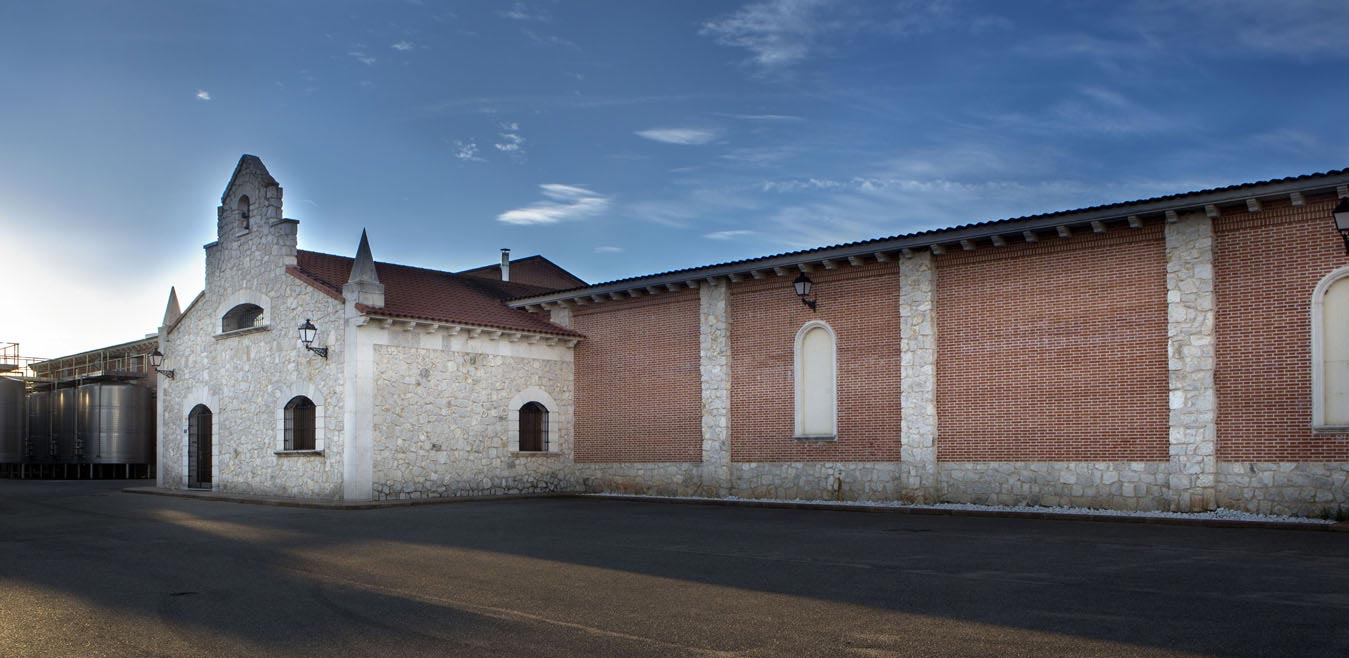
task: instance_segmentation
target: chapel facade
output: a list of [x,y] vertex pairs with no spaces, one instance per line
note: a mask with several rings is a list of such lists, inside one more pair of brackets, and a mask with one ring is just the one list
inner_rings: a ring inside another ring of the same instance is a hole
[[[589,285],[538,255],[457,273],[376,262],[364,234],[353,258],[297,249],[298,222],[282,215],[282,189],[255,156],[243,156],[221,198],[217,240],[206,246],[206,289],[181,312],[172,294],[159,337],[164,361],[158,396],[160,486],[328,500],[354,501],[536,492],[603,492],[724,497],[1053,505],[1183,511],[1223,508],[1300,515],[1341,514],[1349,504],[1349,299],[1349,258],[1331,213],[1349,193],[1349,169],[878,239]],[[313,340],[302,343],[299,327],[312,327]]]

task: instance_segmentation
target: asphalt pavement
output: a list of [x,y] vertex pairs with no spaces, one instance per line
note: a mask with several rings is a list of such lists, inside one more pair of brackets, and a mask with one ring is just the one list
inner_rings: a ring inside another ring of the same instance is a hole
[[1327,656],[1349,656],[1349,533],[1339,533],[721,507],[570,498],[510,500],[364,510],[298,509],[121,493],[131,482],[0,481],[0,656]]

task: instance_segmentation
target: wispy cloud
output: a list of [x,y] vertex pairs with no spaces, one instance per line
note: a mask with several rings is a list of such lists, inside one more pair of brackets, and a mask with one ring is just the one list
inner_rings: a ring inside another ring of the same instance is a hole
[[527,21],[544,22],[550,20],[550,15],[542,8],[523,2],[515,2],[509,10],[500,13],[501,17],[519,21]]
[[369,55],[364,49],[356,49],[348,52],[348,55],[354,58],[359,62],[368,66],[372,65],[378,60],[373,56]]
[[703,145],[714,141],[718,136],[718,132],[710,129],[694,128],[655,128],[636,132],[640,136],[647,139],[663,143],[683,145]]
[[594,247],[594,253],[609,254],[621,253],[625,251],[623,247],[603,245]]
[[828,4],[827,0],[769,0],[748,5],[725,17],[705,23],[700,34],[712,36],[719,44],[746,49],[751,53],[753,62],[763,67],[778,67],[792,64],[805,58],[811,51],[821,28],[817,13]]
[[414,43],[406,40],[402,40],[392,44],[391,48],[400,52],[404,52],[412,50],[416,47]]
[[742,7],[734,12],[703,24],[699,34],[712,37],[718,44],[745,49],[751,55],[748,61],[767,73],[781,73],[793,66],[819,54],[830,53],[857,34],[872,34],[895,38],[927,33],[937,30],[957,30],[973,34],[981,34],[1011,28],[1010,19],[994,14],[957,13],[948,0],[894,0],[873,5],[835,0],[762,0]]
[[564,38],[554,35],[548,35],[540,34],[530,29],[521,29],[522,33],[532,41],[539,45],[548,46],[559,46],[579,50],[580,46],[574,42]]
[[[1320,0],[1282,0],[1278,2],[1263,0],[1192,0],[1182,3],[1137,0],[1128,6],[1128,11],[1120,20],[1159,38],[1184,39],[1173,42],[1187,48],[1198,42],[1210,54],[1227,56],[1249,54],[1290,56],[1299,58],[1322,57],[1349,57],[1349,41],[1345,37],[1345,26],[1349,24],[1349,3]],[[1197,31],[1190,28],[1199,24],[1205,25],[1205,29]]]
[[472,141],[467,142],[456,140],[455,143],[454,154],[457,159],[464,161],[482,162],[486,160],[478,155],[479,149],[476,143]]
[[757,231],[747,230],[724,230],[704,234],[705,238],[716,240],[731,240],[737,238],[755,235]]
[[766,121],[770,122],[775,121],[789,122],[804,121],[803,117],[791,115],[773,114],[745,114],[723,113],[716,113],[716,116],[721,116],[740,120],[751,121]]
[[611,203],[611,198],[593,191],[584,187],[554,183],[540,185],[540,190],[545,199],[530,205],[501,213],[497,218],[500,222],[517,225],[529,225],[554,224],[559,222],[583,219],[601,214],[607,210]]
[[202,101],[208,101],[212,100],[211,94],[207,91],[203,89],[198,89],[195,94],[195,98]]
[[494,144],[494,148],[515,158],[523,158],[526,153],[525,144],[527,140],[521,133],[519,124],[515,122],[504,122],[499,125],[499,141]]

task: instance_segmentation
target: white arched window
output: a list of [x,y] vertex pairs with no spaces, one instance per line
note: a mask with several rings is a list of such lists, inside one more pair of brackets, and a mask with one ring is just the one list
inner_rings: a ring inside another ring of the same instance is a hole
[[809,439],[834,439],[837,435],[836,339],[833,330],[823,322],[814,321],[806,323],[798,332],[795,341],[795,437]]
[[1349,336],[1349,268],[1341,268],[1326,276],[1316,287],[1312,301],[1312,400],[1314,428],[1343,430],[1349,428]]

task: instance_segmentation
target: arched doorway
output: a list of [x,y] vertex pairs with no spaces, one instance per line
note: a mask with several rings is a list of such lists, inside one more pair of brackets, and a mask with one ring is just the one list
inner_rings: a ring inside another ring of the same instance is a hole
[[210,489],[212,484],[212,411],[204,405],[199,404],[190,411],[188,421],[188,487]]

